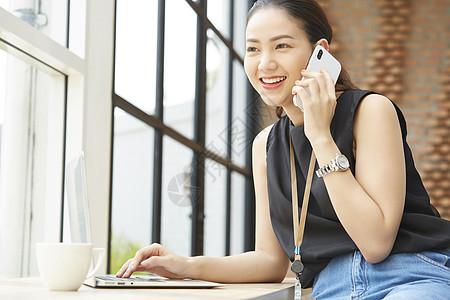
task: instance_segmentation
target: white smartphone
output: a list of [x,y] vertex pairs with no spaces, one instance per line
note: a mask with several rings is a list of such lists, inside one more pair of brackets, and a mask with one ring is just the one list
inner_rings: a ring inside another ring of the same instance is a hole
[[[341,71],[341,65],[326,49],[319,45],[317,45],[314,50],[311,56],[307,66],[306,70],[318,72],[323,68],[324,68],[328,71],[332,78],[335,85]],[[303,104],[300,97],[297,93],[293,98],[293,103],[303,111]],[[310,94],[309,89],[305,88],[308,94]],[[308,79],[307,77],[303,77],[302,80]]]

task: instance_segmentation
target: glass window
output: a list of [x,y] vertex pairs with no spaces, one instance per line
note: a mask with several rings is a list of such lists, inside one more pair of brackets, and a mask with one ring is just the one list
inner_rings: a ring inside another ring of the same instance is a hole
[[[68,6],[68,0],[42,0],[38,1],[32,0],[0,0],[0,7],[10,12],[31,26],[36,28],[46,34],[61,45],[66,47],[67,41]],[[73,1],[77,3],[81,1]]]
[[158,1],[137,1],[117,0],[116,23],[115,84],[115,92],[122,97],[131,103],[149,114],[153,114],[155,109],[156,53]]
[[226,213],[226,186],[227,172],[224,166],[211,159],[205,159],[205,208],[204,239],[204,254],[210,256],[221,256],[225,255]]
[[151,235],[152,208],[153,168],[153,157],[154,129],[143,123],[116,107],[114,121],[113,192],[111,227],[111,249],[110,272],[115,274],[128,258],[133,257],[136,251],[150,243]]
[[[232,162],[244,168],[245,164],[246,151],[251,149],[252,141],[247,139],[247,130],[248,132],[247,123],[248,119],[253,120],[257,118],[255,114],[257,113],[247,108],[246,86],[248,81],[242,66],[238,61],[234,60],[233,65],[233,111],[231,123],[230,125],[232,134],[231,138]],[[258,101],[258,99],[250,99],[253,101]]]
[[232,185],[231,194],[231,231],[230,250],[230,254],[236,254],[244,252],[244,232],[245,204],[245,177],[239,173],[233,172],[231,178],[231,187]]
[[[208,18],[213,25],[218,29],[225,38],[229,39],[230,36],[229,31],[229,16],[230,0],[215,0],[213,1],[208,1],[207,10],[207,14]],[[244,2],[246,1],[241,1]]]
[[207,72],[207,91],[206,136],[206,148],[211,151],[223,157],[227,156],[227,119],[229,86],[228,81],[228,49],[216,35],[212,30],[208,30],[207,54],[206,58]]
[[191,225],[192,201],[196,201],[195,191],[200,188],[191,186],[191,166],[193,158],[192,151],[181,144],[166,136],[163,139],[163,163],[162,168],[163,172],[162,177],[162,205],[161,228],[161,243],[169,249],[181,255],[190,255],[191,247]]
[[[245,48],[246,44],[245,39],[245,33],[246,21],[248,9],[248,1],[234,1],[234,27],[233,46],[235,50],[242,59],[245,54],[246,49]],[[243,68],[242,64],[240,68]]]
[[61,218],[63,175],[65,108],[65,76],[54,71],[46,72],[34,66],[40,65],[29,57],[26,62],[0,50],[0,91],[0,142],[1,146],[0,157],[0,220],[0,262],[2,266],[0,276],[14,277],[37,275],[37,270],[34,253],[36,241],[59,241],[61,233]]
[[[143,12],[136,12],[135,2],[117,0],[115,92],[123,98],[148,114],[138,116],[156,122],[153,117],[155,102],[155,82],[163,80],[163,95],[164,113],[162,126],[172,128],[182,135],[178,141],[163,134],[162,160],[161,223],[161,233],[160,242],[169,249],[181,255],[191,255],[192,243],[204,245],[203,254],[214,256],[225,255],[227,225],[226,220],[227,174],[225,166],[209,158],[205,158],[204,187],[192,187],[191,178],[198,166],[193,160],[195,122],[202,122],[203,115],[194,120],[195,97],[197,92],[206,94],[206,114],[205,135],[205,148],[223,158],[227,158],[228,144],[232,149],[232,162],[243,168],[246,164],[246,152],[251,150],[251,141],[247,141],[248,120],[247,101],[247,79],[238,58],[233,60],[233,78],[232,87],[229,78],[229,49],[211,28],[206,30],[206,57],[197,57],[198,14],[190,5],[199,5],[197,0],[194,4],[184,0],[165,0],[164,60],[164,78],[156,78],[156,46],[158,3],[154,1],[138,8]],[[233,172],[231,191],[232,205],[231,212],[231,251],[238,254],[244,250],[244,226],[245,176]],[[235,13],[244,19],[234,24],[244,29],[247,1],[235,3],[234,12],[230,11],[231,0],[209,1],[207,15],[212,24],[228,39],[230,13]],[[192,217],[200,220],[203,216],[192,216],[193,206],[199,194],[204,194],[204,233],[195,238],[204,240],[192,241]],[[206,91],[196,91],[197,66],[201,63],[206,63]],[[240,44],[240,51],[244,48],[244,34],[240,33],[235,42]],[[230,95],[233,97],[232,119],[230,123],[228,112]],[[124,108],[132,119],[138,117],[133,109]],[[138,42],[129,32],[142,31]],[[153,159],[155,150],[150,148],[146,154]],[[232,134],[230,141],[227,134],[230,130]],[[188,148],[182,143],[191,143]],[[118,210],[116,218],[123,212]],[[113,187],[113,194],[119,192]]]
[[196,77],[196,47],[197,25],[197,15],[185,0],[166,0],[165,39],[165,55],[164,82],[164,121],[170,126],[189,138],[194,138],[194,108]]

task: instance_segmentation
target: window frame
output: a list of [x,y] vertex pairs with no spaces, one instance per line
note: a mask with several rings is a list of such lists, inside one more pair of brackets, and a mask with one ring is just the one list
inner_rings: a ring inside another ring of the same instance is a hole
[[[195,193],[197,197],[192,209],[192,228],[191,255],[203,255],[204,243],[203,239],[204,223],[204,177],[205,159],[209,158],[226,168],[226,188],[225,255],[230,255],[231,227],[231,174],[235,172],[245,177],[244,205],[245,209],[244,232],[244,251],[254,249],[255,212],[254,201],[254,191],[251,170],[251,147],[247,148],[245,154],[245,163],[243,167],[236,164],[231,160],[232,152],[231,145],[232,127],[228,125],[227,132],[228,143],[225,156],[221,156],[207,149],[205,142],[206,101],[206,54],[207,30],[211,29],[229,50],[228,63],[228,103],[227,124],[231,124],[233,120],[233,105],[232,101],[233,81],[233,62],[237,61],[243,68],[243,59],[238,53],[233,44],[235,25],[235,0],[229,0],[229,39],[225,38],[222,34],[207,17],[207,0],[184,0],[197,15],[196,75],[194,130],[194,138],[192,139],[175,130],[164,123],[163,89],[164,85],[164,43],[166,0],[158,0],[156,72],[156,81],[155,110],[154,114],[148,114],[114,92],[114,83],[112,88],[113,112],[115,107],[119,108],[128,114],[155,129],[153,166],[153,198],[148,200],[153,202],[152,228],[151,237],[152,242],[161,242],[161,220],[162,178],[163,136],[168,136],[192,150],[194,154],[193,172],[191,186],[196,188]],[[254,90],[247,81],[247,89],[246,102],[248,111],[246,115],[246,141],[252,141],[258,132],[260,122],[257,116],[258,105]],[[114,126],[112,126],[111,136],[114,144]],[[254,1],[249,0],[246,8],[252,5]],[[111,187],[113,184],[113,172],[111,172]],[[112,208],[112,194],[109,204]],[[110,223],[109,232],[111,232],[112,223]],[[197,188],[201,187],[201,193]]]
[[[77,38],[81,38],[81,45],[85,47],[85,54],[83,59],[64,46],[59,44],[43,33],[29,25],[4,9],[0,7],[0,40],[3,44],[3,50],[28,62],[35,64],[38,68],[46,70],[52,69],[67,76],[65,81],[66,111],[64,165],[81,151],[85,152],[89,206],[90,208],[93,246],[107,248],[109,244],[108,235],[110,187],[109,181],[111,144],[111,97],[114,25],[114,2],[108,0],[82,1],[81,9],[86,18],[81,21],[80,27],[86,29],[85,34],[82,38],[78,32]],[[68,236],[68,220],[64,216],[60,223],[61,229],[60,241],[65,241]],[[28,276],[34,274],[18,273],[17,276]],[[24,261],[25,269],[33,263]],[[31,194],[39,187],[32,187]],[[60,214],[65,215],[63,206]],[[101,271],[106,272],[105,264]],[[76,21],[69,18],[68,23]],[[64,190],[64,182],[61,182],[62,187]],[[101,13],[102,19],[97,18]]]

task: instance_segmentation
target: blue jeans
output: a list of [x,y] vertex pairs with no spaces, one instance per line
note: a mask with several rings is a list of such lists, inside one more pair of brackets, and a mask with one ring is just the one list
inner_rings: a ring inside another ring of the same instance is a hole
[[378,300],[382,299],[397,300],[413,300],[417,299],[450,300],[450,250],[438,250],[415,253],[404,253],[391,255],[382,262],[375,264],[367,263],[359,251],[334,258],[330,262],[315,278],[313,288],[312,297],[321,300],[331,299],[336,300],[345,299]]

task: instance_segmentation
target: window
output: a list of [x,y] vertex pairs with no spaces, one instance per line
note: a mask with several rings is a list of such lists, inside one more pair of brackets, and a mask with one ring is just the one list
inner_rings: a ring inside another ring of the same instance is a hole
[[[92,219],[94,245],[106,247],[107,227],[102,228],[103,217],[108,215],[109,182],[103,185],[102,178],[108,178],[109,173],[110,133],[111,114],[109,110],[111,100],[112,68],[105,67],[105,61],[112,65],[112,47],[113,27],[104,22],[96,22],[85,36],[86,19],[93,19],[100,11],[113,25],[114,5],[105,0],[86,3],[82,0],[74,1],[53,1],[49,0],[31,1],[0,0],[0,262],[2,266],[0,277],[37,276],[35,257],[35,241],[69,241],[67,221],[64,202],[64,164],[81,150],[85,151],[86,155],[90,193],[101,197],[90,197],[91,213],[97,216]],[[95,51],[102,51],[102,56],[94,57]],[[93,104],[103,106],[95,112]],[[111,48],[106,47],[109,33]],[[89,45],[89,51],[85,51],[85,45]],[[103,243],[101,236],[106,237]],[[89,100],[95,97],[95,102]]]
[[[111,249],[110,272],[116,272],[118,267],[138,249],[152,242],[159,242],[178,254],[219,256],[243,252],[254,248],[254,235],[253,188],[251,180],[251,144],[258,127],[253,100],[243,68],[243,57],[245,17],[248,9],[248,2],[231,0],[209,1],[176,0],[131,2],[124,0],[116,0],[116,20],[115,71],[113,97],[114,107],[113,157],[111,217]],[[139,230],[131,224],[139,224]]]

